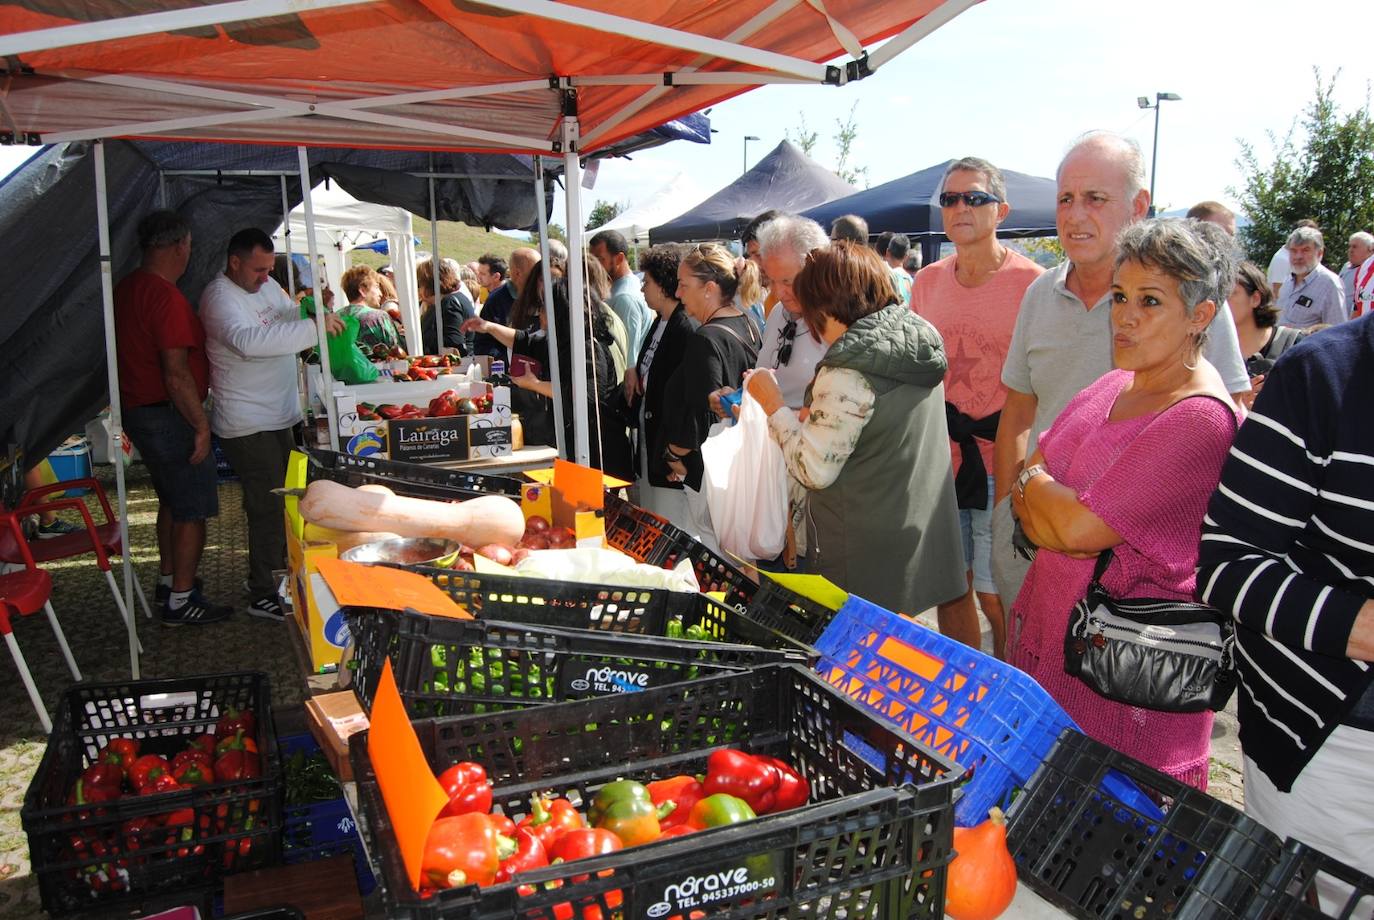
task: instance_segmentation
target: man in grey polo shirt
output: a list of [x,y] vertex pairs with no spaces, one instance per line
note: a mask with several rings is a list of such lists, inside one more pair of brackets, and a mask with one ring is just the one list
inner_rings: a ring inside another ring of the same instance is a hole
[[[1030,564],[1012,550],[1014,526],[1008,496],[1026,458],[1034,452],[1039,434],[1048,428],[1067,403],[1081,390],[1112,369],[1110,288],[1117,254],[1116,239],[1122,228],[1146,216],[1149,206],[1143,156],[1134,141],[1106,132],[1093,132],[1079,139],[1062,160],[1058,172],[1057,230],[1068,259],[1032,282],[1022,301],[1001,381],[1009,388],[994,446],[995,505],[992,522],[992,575],[1003,603],[1009,612]],[[1209,328],[1203,355],[1215,366],[1233,397],[1250,389],[1230,310],[1219,310]]]
[[1344,321],[1347,317],[1344,294],[1340,278],[1323,265],[1324,241],[1320,230],[1312,227],[1299,227],[1289,235],[1286,246],[1290,265],[1290,277],[1283,287],[1276,304],[1280,312],[1278,324],[1298,328],[1305,328],[1320,324],[1335,324]]

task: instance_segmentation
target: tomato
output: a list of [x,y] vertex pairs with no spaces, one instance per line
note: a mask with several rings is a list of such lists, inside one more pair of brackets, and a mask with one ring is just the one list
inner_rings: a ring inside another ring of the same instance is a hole
[[531,515],[526,519],[525,534],[536,533],[541,533],[550,529],[550,524],[549,520],[539,515]]
[[576,544],[576,536],[570,528],[562,527],[556,527],[549,530],[547,536],[549,547],[554,549],[569,548]]

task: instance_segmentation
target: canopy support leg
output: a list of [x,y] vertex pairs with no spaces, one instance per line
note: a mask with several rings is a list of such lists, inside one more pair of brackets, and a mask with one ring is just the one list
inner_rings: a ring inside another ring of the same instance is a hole
[[[302,185],[308,249],[310,259],[315,305],[315,317],[319,346],[322,383],[322,399],[325,405],[330,450],[337,450],[339,442],[337,407],[334,400],[334,379],[332,375],[324,318],[325,306],[324,286],[320,277],[320,263],[315,231],[312,195],[307,149],[304,145],[297,147],[300,180]],[[310,436],[307,432],[307,444]]]
[[[540,265],[543,284],[544,314],[547,319],[547,338],[552,386],[556,395],[562,393],[561,377],[563,370],[560,365],[556,346],[557,336],[557,326],[552,307],[552,277],[549,250],[548,222],[545,207],[545,179],[542,157],[534,157],[535,178],[533,187],[536,201],[537,224],[540,237],[541,261]],[[555,441],[560,457],[569,457],[564,428],[564,409],[561,398],[554,398],[552,402],[555,427]]]
[[[569,292],[570,343],[571,409],[574,414],[574,461],[585,466],[590,466],[586,358],[586,320],[584,306],[584,276],[580,194],[581,170],[578,149],[579,127],[575,112],[565,115],[561,123],[561,136],[564,151],[569,262],[566,268]],[[555,398],[561,398],[561,392],[555,391]]]

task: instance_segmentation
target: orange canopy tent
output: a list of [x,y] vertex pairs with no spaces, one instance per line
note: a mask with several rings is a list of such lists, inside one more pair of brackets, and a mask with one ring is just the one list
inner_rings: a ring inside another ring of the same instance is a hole
[[[305,146],[511,152],[563,157],[570,251],[581,251],[580,158],[667,121],[767,83],[809,83],[839,86],[862,79],[977,0],[369,0],[9,0],[0,7],[0,57],[7,72],[0,100],[0,142],[42,144],[118,138],[266,143],[297,146],[302,177],[309,173]],[[103,148],[98,142],[95,164],[113,437],[119,438],[118,383],[113,352],[113,305]],[[573,406],[585,406],[584,316],[571,312]],[[573,456],[583,463],[588,457],[588,419],[577,414]],[[568,274],[571,303],[582,302],[582,260],[571,259]],[[136,626],[128,618],[133,676],[138,674]],[[314,223],[308,182],[303,182],[307,224]],[[131,572],[125,555],[126,598],[132,608]],[[116,463],[121,508],[125,501],[122,467]]]

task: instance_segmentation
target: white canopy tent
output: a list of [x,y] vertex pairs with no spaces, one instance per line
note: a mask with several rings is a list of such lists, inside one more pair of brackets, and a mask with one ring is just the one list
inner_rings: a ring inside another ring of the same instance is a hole
[[[410,354],[422,354],[417,292],[415,288],[415,253],[412,215],[404,209],[360,201],[337,186],[315,188],[311,196],[314,209],[314,242],[325,267],[325,281],[341,297],[340,279],[349,262],[348,252],[357,245],[368,242],[380,236],[386,239],[407,338],[406,347]],[[274,240],[279,241],[278,251],[299,253],[309,233],[303,204],[291,212],[289,224],[285,221],[274,234]]]
[[[599,0],[593,5],[559,0],[233,0],[197,5],[169,2],[159,11],[102,19],[98,8],[52,1],[0,8],[0,58],[7,68],[6,91],[0,99],[0,135],[31,144],[94,139],[100,258],[113,438],[122,433],[114,343],[113,292],[104,138],[136,138],[535,153],[540,237],[547,241],[540,154],[563,158],[570,251],[582,250],[581,158],[644,129],[768,83],[841,85],[863,79],[977,0],[736,0],[728,5],[702,0],[646,5],[640,0]],[[570,312],[572,406],[586,406],[585,315],[581,309]],[[589,456],[588,418],[576,412],[574,458],[585,464]],[[584,275],[580,258],[568,264],[569,302],[583,303]],[[132,673],[139,674],[136,618],[128,617]],[[127,520],[127,498],[121,465],[116,464],[121,520]],[[314,225],[315,209],[306,180],[303,207],[307,228]],[[360,77],[355,62],[365,57],[384,80]],[[132,572],[125,553],[125,597],[132,608]],[[301,176],[309,174],[306,146],[297,146]],[[307,232],[311,265],[320,261],[315,236]],[[327,348],[321,348],[324,374],[329,377]],[[316,311],[324,344],[323,314]]]
[[705,198],[706,194],[692,177],[684,172],[680,172],[642,202],[631,207],[603,225],[595,228],[590,232],[595,233],[604,230],[614,230],[620,232],[632,246],[648,246],[650,228],[664,224],[679,214],[683,213]]

